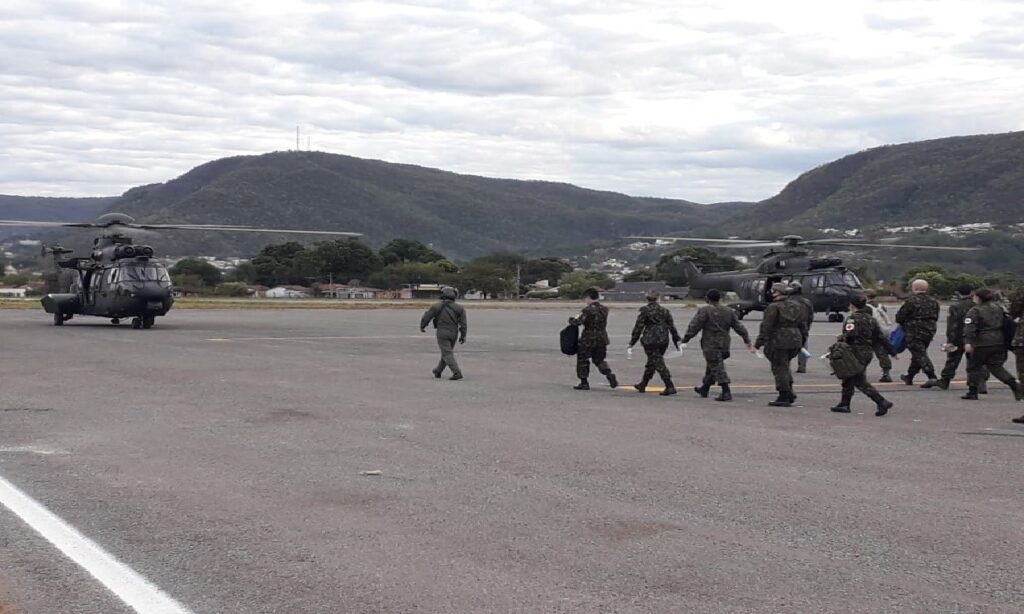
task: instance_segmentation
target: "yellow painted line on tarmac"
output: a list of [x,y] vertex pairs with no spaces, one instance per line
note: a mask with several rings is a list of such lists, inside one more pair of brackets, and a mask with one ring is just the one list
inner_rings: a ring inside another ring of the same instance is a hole
[[[818,389],[829,390],[838,390],[842,387],[839,381],[832,383],[820,383],[798,384],[794,385],[794,391]],[[730,384],[731,389],[762,390],[775,390],[775,384]],[[919,385],[911,386],[907,386],[901,382],[899,383],[894,382],[892,383],[871,383],[875,388],[888,389],[906,388],[908,390],[920,389]],[[630,385],[621,385],[615,390],[620,390],[628,392],[638,392]],[[659,392],[665,389],[661,387],[649,386],[645,388],[647,392]],[[966,381],[952,381],[951,384],[961,384],[966,385]]]

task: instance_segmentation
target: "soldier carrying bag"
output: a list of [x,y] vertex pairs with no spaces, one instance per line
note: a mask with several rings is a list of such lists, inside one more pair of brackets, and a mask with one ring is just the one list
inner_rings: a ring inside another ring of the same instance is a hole
[[858,359],[850,345],[842,341],[838,341],[829,348],[828,358],[830,366],[838,379],[846,379],[856,376],[865,370],[865,365]]
[[579,346],[579,326],[571,324],[563,328],[560,334],[560,340],[561,352],[566,355],[577,355]]

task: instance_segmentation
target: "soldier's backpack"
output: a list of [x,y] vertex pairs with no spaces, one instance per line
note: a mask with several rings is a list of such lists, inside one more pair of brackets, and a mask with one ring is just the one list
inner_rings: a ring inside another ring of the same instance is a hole
[[1016,333],[1017,324],[1012,317],[1004,310],[1003,315],[1002,330],[1006,349],[1012,349],[1014,340]]
[[561,352],[566,355],[577,355],[579,346],[579,326],[570,324],[560,331],[560,340]]
[[858,359],[850,345],[844,342],[840,341],[834,344],[829,348],[828,359],[833,372],[839,379],[845,379],[856,376],[865,370],[865,365]]

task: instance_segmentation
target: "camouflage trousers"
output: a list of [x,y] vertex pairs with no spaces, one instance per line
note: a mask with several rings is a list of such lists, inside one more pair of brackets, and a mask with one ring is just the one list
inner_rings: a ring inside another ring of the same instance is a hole
[[724,361],[730,357],[730,350],[704,350],[703,353],[706,363],[705,373],[703,379],[703,386],[709,387],[717,383],[719,385],[732,383],[726,371]]
[[668,348],[667,344],[644,344],[643,346],[647,359],[642,378],[645,383],[650,381],[656,372],[661,378],[665,384],[671,383],[671,375],[664,361],[664,355]]
[[1013,350],[1015,357],[1017,376],[1018,381],[1024,381],[1024,347],[1014,347]]
[[772,373],[775,381],[776,390],[780,392],[786,392],[791,393],[793,388],[793,377],[791,367],[791,362],[799,353],[800,349],[790,349],[766,348],[765,354],[766,358],[770,361]]
[[885,348],[885,346],[880,343],[873,346],[873,351],[878,360],[880,368],[884,371],[890,371],[892,368],[892,363],[891,358],[888,352]]
[[1004,367],[1007,357],[1007,352],[1004,346],[987,346],[974,348],[974,352],[968,355],[967,364],[968,385],[975,388],[982,386],[989,374],[1005,384],[1011,385],[1015,378]]
[[926,337],[908,336],[906,344],[907,348],[911,355],[911,358],[907,373],[911,377],[915,376],[918,372],[924,372],[930,379],[935,377],[935,371],[934,366],[928,355],[928,347],[932,341],[932,337]]
[[446,367],[450,368],[453,375],[460,375],[461,371],[454,354],[454,348],[457,341],[458,333],[449,333],[438,330],[436,337],[441,354],[441,358],[434,370],[434,374],[442,374]]
[[589,346],[581,344],[578,349],[576,366],[577,370],[577,375],[580,380],[587,380],[589,376],[591,361],[594,364],[600,373],[607,376],[613,372],[606,362],[607,346],[601,345],[593,346]]
[[842,394],[840,405],[849,407],[854,393],[855,388],[859,390],[877,404],[880,404],[885,401],[884,397],[869,383],[866,377],[866,371],[863,371],[856,375],[842,380]]
[[953,379],[958,368],[964,356],[964,351],[961,345],[955,350],[948,352],[945,363],[940,375],[941,379],[949,381]]

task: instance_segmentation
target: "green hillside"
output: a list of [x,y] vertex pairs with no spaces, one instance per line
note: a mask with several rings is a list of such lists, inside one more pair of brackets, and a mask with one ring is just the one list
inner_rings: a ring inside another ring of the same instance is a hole
[[[0,195],[0,219],[12,219],[42,221],[65,221],[74,222],[91,220],[96,217],[116,201],[118,197],[80,198],[61,198]],[[25,234],[25,229],[0,227],[0,238]]]
[[[174,222],[244,224],[271,227],[343,230],[363,233],[376,246],[398,237],[418,239],[455,258],[464,259],[499,250],[553,253],[635,233],[698,231],[732,215],[742,203],[719,208],[678,200],[633,197],[611,192],[590,190],[563,183],[484,178],[426,168],[316,152],[278,152],[263,155],[227,158],[205,164],[169,182],[133,188],[109,208],[149,222]],[[267,243],[295,237],[273,235],[192,235],[172,233],[158,243],[158,253],[193,254],[251,254]]]
[[804,173],[775,196],[759,203],[722,226],[766,236],[787,232],[821,228],[869,228],[883,226],[985,222],[1004,223],[1024,221],[1024,131],[1003,134],[956,137],[874,148],[847,156]]

